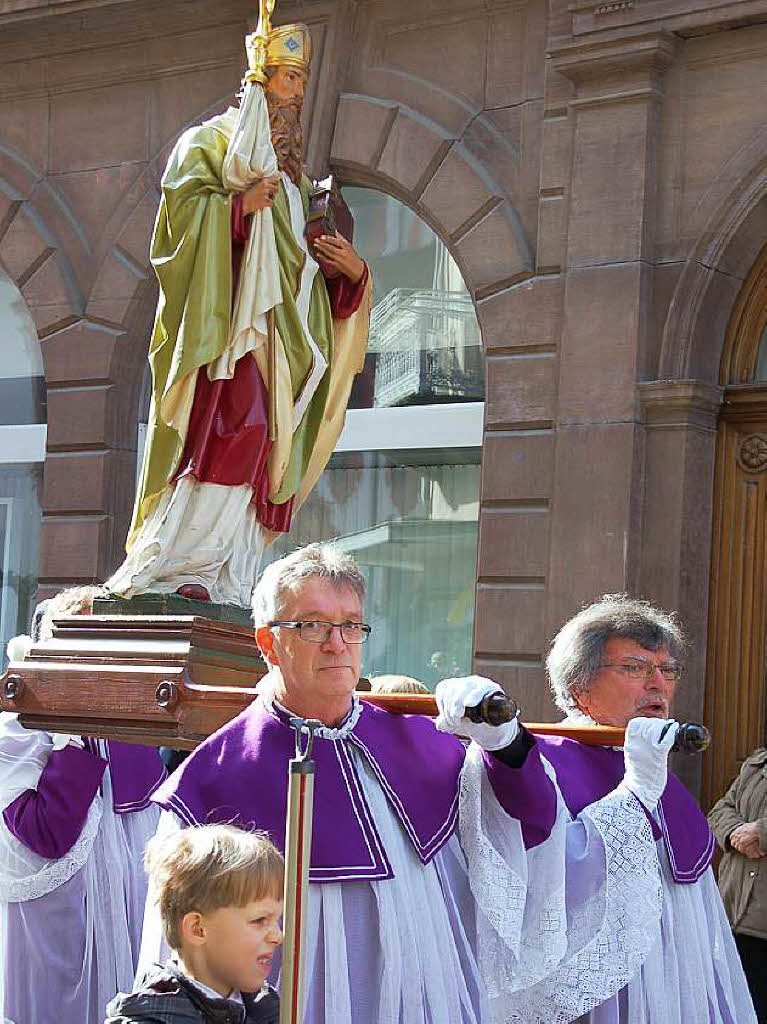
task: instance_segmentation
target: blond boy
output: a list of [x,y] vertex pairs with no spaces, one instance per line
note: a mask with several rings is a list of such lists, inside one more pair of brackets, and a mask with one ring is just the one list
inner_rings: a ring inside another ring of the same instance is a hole
[[145,861],[151,887],[159,906],[166,940],[174,955],[163,965],[155,965],[136,992],[118,995],[108,1006],[106,1024],[141,1022],[148,1024],[194,1024],[213,1021],[229,1024],[278,1024],[279,1007],[276,991],[265,982],[272,968],[273,954],[282,941],[281,925],[283,873],[283,858],[265,835],[225,825],[209,825],[157,837],[148,843]]

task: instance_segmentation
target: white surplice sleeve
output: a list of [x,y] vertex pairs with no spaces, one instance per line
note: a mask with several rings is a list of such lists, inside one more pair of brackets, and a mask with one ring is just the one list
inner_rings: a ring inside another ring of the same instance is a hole
[[659,936],[662,896],[660,872],[651,828],[640,802],[621,786],[572,819],[558,790],[552,767],[541,757],[542,765],[556,792],[556,814],[547,838],[526,850],[521,824],[501,807],[487,776],[481,750],[473,744],[467,755],[461,782],[459,827],[461,843],[467,860],[470,885],[478,907],[477,926],[478,960],[486,991],[488,1019],[496,1024],[567,1024],[619,991],[639,969]]
[[[8,828],[0,813],[0,901],[21,902],[46,895],[70,879],[84,864],[92,849],[102,815],[102,797],[97,793],[91,804],[83,827],[75,843],[63,857],[50,859],[40,856],[17,839]],[[27,790],[36,789],[53,749],[53,741],[48,733],[24,728],[19,723],[16,714],[2,713],[0,717],[0,812]]]

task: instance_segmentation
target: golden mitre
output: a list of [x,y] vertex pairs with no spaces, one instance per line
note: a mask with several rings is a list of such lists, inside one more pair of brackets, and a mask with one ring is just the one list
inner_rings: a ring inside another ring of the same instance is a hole
[[285,65],[295,67],[308,73],[311,59],[311,37],[308,27],[304,24],[297,23],[273,28],[269,35],[267,51],[266,66],[269,67]]
[[263,71],[268,67],[290,66],[303,71],[308,75],[311,57],[311,37],[308,27],[304,24],[297,23],[275,27],[269,31],[265,49],[263,45],[263,37],[258,31],[246,36],[246,47],[249,69],[245,81],[264,81]]

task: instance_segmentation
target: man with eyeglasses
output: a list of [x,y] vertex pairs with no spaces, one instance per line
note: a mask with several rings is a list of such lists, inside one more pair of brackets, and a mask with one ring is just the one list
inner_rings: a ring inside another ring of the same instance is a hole
[[[312,752],[316,767],[306,946],[306,1003],[303,1024],[493,1024],[527,1018],[513,1016],[520,994],[557,970],[573,968],[585,941],[601,942],[593,907],[602,905],[604,868],[619,861],[631,879],[630,892],[646,895],[649,883],[644,866],[654,851],[650,829],[641,830],[644,813],[634,797],[627,811],[636,835],[627,849],[623,831],[602,827],[616,804],[612,797],[595,819],[587,848],[570,849],[568,815],[540,758],[527,759],[529,745],[516,720],[500,726],[470,723],[463,713],[499,686],[477,676],[441,682],[438,729],[426,716],[390,714],[360,701],[355,693],[364,642],[371,630],[364,617],[365,580],[351,557],[332,545],[310,544],[267,567],[252,595],[256,640],[270,669],[256,702],[203,743],[153,798],[163,809],[160,831],[221,821],[265,830],[279,846],[284,842],[288,761],[295,747],[289,717],[321,720]],[[148,906],[141,964],[161,953],[155,908]],[[623,983],[624,961],[598,969],[602,990],[616,993]],[[534,792],[534,799],[508,813],[522,782]],[[453,731],[473,739],[468,753]]]
[[[632,966],[626,968],[623,986],[577,1019],[594,1024],[740,1024],[757,1021],[711,867],[715,841],[696,802],[667,768],[667,760],[678,726],[670,717],[675,690],[682,674],[683,636],[673,617],[643,601],[611,594],[587,607],[564,625],[554,640],[546,664],[554,701],[568,715],[565,721],[627,727],[624,749],[596,747],[557,737],[538,737],[520,775],[521,781],[537,758],[544,759],[575,826],[610,794],[623,790],[641,803],[656,843],[649,867],[656,874],[655,893],[649,898],[604,903],[602,965],[614,971],[627,950],[644,945]],[[589,993],[588,961],[584,961],[582,974],[556,972],[521,995],[518,1020],[571,1020],[567,1010],[580,998],[574,990]],[[617,862],[604,868],[604,893],[631,886],[631,878]],[[624,818],[629,804],[616,806],[610,826],[631,844],[633,828]]]

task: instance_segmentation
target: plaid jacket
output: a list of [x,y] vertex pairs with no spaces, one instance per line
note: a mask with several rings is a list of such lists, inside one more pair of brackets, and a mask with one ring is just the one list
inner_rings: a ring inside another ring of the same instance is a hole
[[256,995],[242,993],[243,1002],[223,998],[210,998],[189,980],[173,962],[169,961],[163,966],[157,965],[147,976],[141,988],[132,994],[119,994],[108,1006],[105,1024],[203,1024],[278,1024],[279,1002],[276,991],[268,985]]

